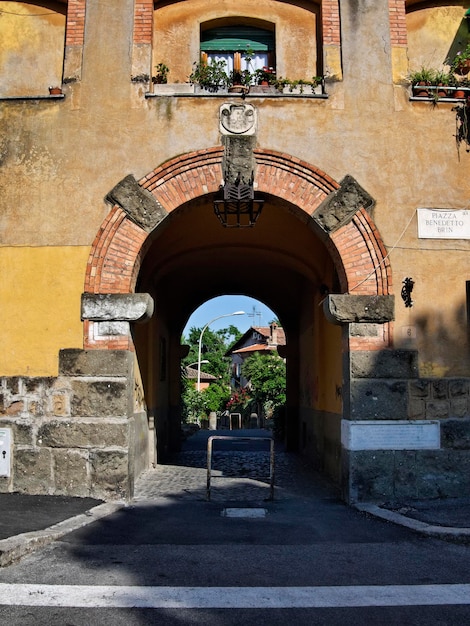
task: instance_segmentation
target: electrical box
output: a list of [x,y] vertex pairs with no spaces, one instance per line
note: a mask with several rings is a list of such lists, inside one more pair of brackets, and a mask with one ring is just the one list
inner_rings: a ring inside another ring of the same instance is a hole
[[10,476],[11,458],[11,429],[6,428],[0,428],[0,476]]

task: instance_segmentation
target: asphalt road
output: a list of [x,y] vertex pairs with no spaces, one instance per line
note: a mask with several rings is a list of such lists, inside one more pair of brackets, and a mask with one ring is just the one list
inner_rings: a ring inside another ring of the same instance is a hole
[[296,489],[283,488],[274,501],[244,502],[206,500],[173,492],[149,501],[140,501],[74,532],[16,564],[0,570],[0,623],[10,626],[171,625],[300,625],[430,625],[467,626],[470,622],[470,547],[420,536],[406,528],[378,520],[345,505],[324,483],[305,487],[301,480]]

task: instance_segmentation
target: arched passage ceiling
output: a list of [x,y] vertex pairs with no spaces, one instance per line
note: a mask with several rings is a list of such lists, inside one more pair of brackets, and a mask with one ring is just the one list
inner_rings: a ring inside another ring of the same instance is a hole
[[316,289],[321,284],[331,282],[333,266],[325,247],[309,225],[309,217],[295,207],[277,198],[267,197],[261,216],[253,228],[243,229],[224,228],[214,214],[211,195],[193,201],[172,212],[152,235],[141,268],[138,291],[150,291],[155,297],[156,313],[164,315],[175,330],[181,330],[194,310],[206,300],[219,295],[237,293],[248,295],[264,302],[275,311],[284,325],[294,322],[301,307],[301,299],[306,289]]

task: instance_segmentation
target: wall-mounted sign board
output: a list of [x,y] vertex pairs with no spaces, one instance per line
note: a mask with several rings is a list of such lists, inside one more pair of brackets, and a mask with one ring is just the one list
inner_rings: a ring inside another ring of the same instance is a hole
[[470,210],[465,209],[461,210],[446,209],[434,208],[436,209],[424,208],[417,208],[418,228],[418,238],[455,239],[470,239]]
[[342,420],[341,429],[342,446],[351,451],[368,450],[435,450],[440,448],[440,426],[438,421],[424,420],[409,421],[403,420],[386,420],[354,421]]

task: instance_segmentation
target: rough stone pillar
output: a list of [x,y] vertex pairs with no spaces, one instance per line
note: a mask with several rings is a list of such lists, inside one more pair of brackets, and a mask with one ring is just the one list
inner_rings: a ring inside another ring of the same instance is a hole
[[96,350],[60,350],[59,376],[66,378],[69,384],[69,414],[44,424],[39,434],[42,445],[50,447],[54,454],[69,455],[80,449],[86,462],[86,476],[67,476],[68,469],[66,463],[58,470],[63,482],[75,480],[87,483],[88,495],[105,499],[132,499],[134,486],[135,442],[142,433],[137,432],[133,413],[134,399],[134,354],[128,351]]
[[[348,353],[346,366],[349,374],[348,384],[344,394],[344,410],[342,430],[342,479],[343,493],[345,500],[351,503],[364,500],[382,500],[393,499],[396,487],[394,478],[396,455],[394,447],[401,447],[400,441],[390,445],[387,437],[393,439],[397,433],[401,433],[404,439],[409,436],[408,399],[408,383],[418,375],[418,356],[416,351],[397,350],[368,351]],[[362,428],[360,440],[351,438],[351,428]]]

